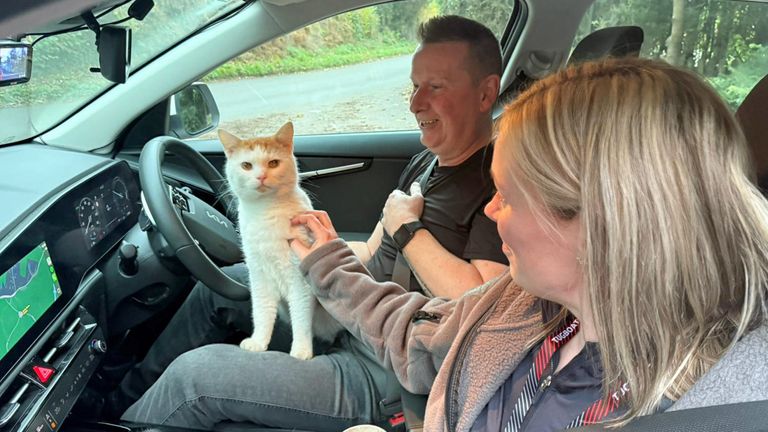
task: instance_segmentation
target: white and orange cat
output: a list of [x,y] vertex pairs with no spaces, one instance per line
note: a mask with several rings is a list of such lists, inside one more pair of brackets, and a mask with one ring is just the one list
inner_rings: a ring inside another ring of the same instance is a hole
[[287,240],[298,237],[310,244],[310,239],[303,227],[292,227],[290,220],[296,215],[312,208],[311,201],[299,185],[297,165],[293,153],[293,123],[287,122],[274,136],[249,139],[241,139],[223,130],[219,130],[219,137],[224,147],[227,160],[225,170],[230,189],[238,199],[238,217],[242,246],[248,271],[252,301],[254,330],[252,336],[243,340],[239,346],[250,351],[266,351],[279,310],[280,319],[290,320],[293,337],[290,355],[300,359],[310,359],[313,355],[313,329],[315,337],[331,341],[342,328],[319,304],[299,269],[299,261],[290,248]]

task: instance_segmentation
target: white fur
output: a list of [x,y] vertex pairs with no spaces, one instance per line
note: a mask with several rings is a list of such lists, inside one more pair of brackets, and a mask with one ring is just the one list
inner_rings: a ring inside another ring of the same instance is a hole
[[[313,355],[312,344],[313,334],[320,339],[332,341],[342,328],[319,304],[311,292],[311,288],[299,270],[299,261],[290,248],[288,241],[293,238],[300,238],[309,244],[310,240],[305,230],[291,226],[290,219],[303,211],[312,209],[311,202],[306,193],[299,187],[295,160],[289,151],[267,150],[257,147],[253,150],[241,149],[228,154],[226,173],[231,189],[238,198],[238,215],[241,240],[249,276],[253,309],[254,333],[239,344],[244,350],[263,351],[267,349],[278,313],[281,319],[290,320],[293,337],[290,355],[300,359],[310,359]],[[257,177],[267,171],[265,183],[270,189],[262,192],[257,191],[261,183]],[[280,158],[280,167],[273,169],[267,168],[267,161]],[[242,169],[241,162],[251,162],[252,170]]]

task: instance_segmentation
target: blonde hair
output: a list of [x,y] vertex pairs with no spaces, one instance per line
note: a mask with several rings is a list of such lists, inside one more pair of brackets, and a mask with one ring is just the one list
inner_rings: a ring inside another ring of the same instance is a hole
[[[696,75],[661,62],[636,59],[621,59],[576,65],[537,82],[506,107],[499,125],[500,165],[508,169],[511,162],[517,168],[512,176],[524,188],[531,203],[543,203],[543,219],[579,217],[582,229],[584,286],[598,333],[604,372],[603,389],[606,397],[622,382],[629,383],[628,412],[615,423],[622,424],[637,416],[654,412],[664,396],[677,400],[745,333],[764,321],[765,312],[765,288],[768,277],[768,204],[753,183],[745,138],[730,112],[716,93]],[[553,327],[565,316],[561,313],[549,325]]]

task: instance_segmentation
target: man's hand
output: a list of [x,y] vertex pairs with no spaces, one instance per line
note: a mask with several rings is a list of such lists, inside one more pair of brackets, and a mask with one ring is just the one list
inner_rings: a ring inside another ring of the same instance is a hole
[[401,225],[419,220],[423,211],[424,201],[419,183],[413,182],[410,188],[410,196],[399,190],[393,191],[389,196],[383,209],[383,215],[382,224],[386,232],[391,236],[397,231]]
[[305,225],[315,240],[311,245],[305,243],[299,239],[291,239],[289,242],[290,246],[296,255],[302,260],[313,251],[332,240],[338,238],[338,234],[332,224],[328,214],[324,211],[313,210],[295,216],[291,221],[292,225]]

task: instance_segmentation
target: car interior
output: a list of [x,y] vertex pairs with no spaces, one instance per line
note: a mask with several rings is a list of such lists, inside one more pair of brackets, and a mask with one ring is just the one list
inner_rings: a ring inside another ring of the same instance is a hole
[[[266,130],[275,129],[292,115],[298,127],[294,148],[302,181],[316,208],[327,211],[340,235],[347,240],[367,240],[388,196],[411,157],[423,149],[417,128],[407,107],[407,90],[390,99],[374,97],[371,106],[361,105],[366,91],[337,78],[325,88],[304,71],[284,78],[294,80],[285,85],[259,78],[276,93],[297,90],[298,99],[282,108],[245,87],[224,99],[225,84],[205,79],[211,72],[259,47],[337,17],[375,7],[433,4],[425,1],[337,0],[47,0],[4,5],[0,13],[0,67],[4,57],[24,54],[22,72],[0,70],[0,299],[0,340],[6,341],[0,352],[0,431],[181,431],[165,426],[105,422],[91,409],[143,356],[198,280],[228,299],[247,299],[249,290],[223,273],[220,267],[242,261],[232,203],[222,173],[226,155],[214,133],[217,127],[250,129],[253,124],[234,118],[231,100],[246,98],[247,109],[272,111],[257,119]],[[653,8],[656,0],[498,0],[507,9],[493,13],[505,67],[497,111],[530,83],[570,63],[615,56],[651,55],[659,38],[649,38],[649,23],[601,19],[596,14],[627,3]],[[685,431],[768,430],[768,400],[651,415],[626,425],[622,430]],[[758,182],[764,191],[768,184],[768,72],[765,68],[733,105],[752,149]],[[350,117],[377,118],[389,103],[413,124],[393,128],[344,128],[326,103],[330,94],[350,92]],[[405,420],[383,424],[392,430],[421,431],[426,395],[414,395],[396,386],[386,398],[397,402],[396,417]],[[79,75],[57,76],[54,50],[83,53],[84,63],[70,62]],[[381,86],[392,74],[374,62],[360,79]],[[473,11],[482,16],[484,1],[453,2],[452,12]],[[244,431],[280,430],[242,423],[226,423],[215,430]],[[408,59],[405,51],[395,88],[409,90]],[[733,0],[703,0],[696,3],[715,3],[740,7],[746,3]],[[768,19],[768,3],[756,2],[752,9]],[[605,430],[599,426],[586,426],[575,430]],[[316,113],[320,117],[314,125],[307,119]],[[751,48],[758,59],[766,52]],[[301,115],[289,110],[303,106]]]

